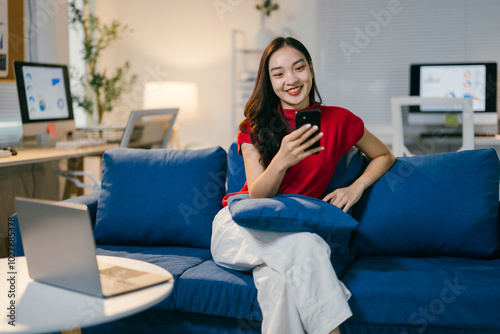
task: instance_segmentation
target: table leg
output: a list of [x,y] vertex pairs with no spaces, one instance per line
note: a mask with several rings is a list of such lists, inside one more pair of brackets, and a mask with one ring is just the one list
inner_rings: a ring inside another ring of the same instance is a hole
[[77,328],[75,329],[62,331],[61,333],[64,334],[81,334],[81,329],[79,328]]

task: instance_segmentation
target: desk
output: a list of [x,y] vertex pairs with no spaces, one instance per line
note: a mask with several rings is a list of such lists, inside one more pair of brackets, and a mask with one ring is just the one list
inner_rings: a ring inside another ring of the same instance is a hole
[[[437,133],[436,136],[422,137],[415,135],[410,138],[405,143],[411,154],[420,155],[424,155],[437,153],[452,152],[459,150],[462,145],[462,137],[452,137]],[[473,139],[475,149],[494,148],[500,159],[500,135],[495,136],[487,137],[478,136]]]
[[[68,159],[68,170],[81,170],[83,166],[83,158],[86,156],[101,156],[106,150],[120,146],[116,143],[103,145],[87,147],[74,150],[59,150],[55,148],[48,148],[26,147],[16,148],[19,154],[6,158],[0,158],[0,237],[4,237],[7,233],[7,218],[15,212],[14,201],[14,196],[31,197],[52,200],[56,201],[61,200],[61,191],[63,194],[62,199],[70,197],[72,190],[76,188],[73,183],[67,182],[63,190],[59,188],[59,177],[52,172],[60,166],[53,166],[52,163],[59,160]],[[0,257],[5,255],[4,247],[0,247]],[[82,189],[76,191],[77,196],[83,194]],[[4,245],[5,240],[0,240],[0,245]]]
[[85,156],[98,155],[102,155],[107,149],[119,147],[119,144],[107,144],[103,145],[85,147],[74,150],[62,150],[54,148],[38,148],[34,147],[30,148],[18,148],[18,155],[5,158],[0,158],[0,167],[15,166],[58,160],[73,158],[80,158]]
[[487,148],[489,147],[497,149],[500,145],[500,135],[494,135],[496,136],[488,137],[475,137],[474,141],[475,141],[476,148]]
[[[0,333],[37,333],[69,330],[79,327],[85,327],[100,324],[129,316],[152,307],[168,296],[172,291],[173,283],[168,282],[140,290],[109,298],[99,298],[33,281],[29,276],[25,257],[18,257],[15,261],[15,273],[16,285],[15,298],[9,298],[6,290],[2,289],[0,296],[0,309],[2,310],[0,324]],[[100,260],[138,270],[162,274],[169,274],[165,269],[146,262],[125,258],[105,256],[97,256]],[[5,280],[10,277],[7,258],[2,258],[0,262],[1,279],[3,288]],[[10,305],[11,301],[15,301],[15,327],[8,324],[7,309]]]

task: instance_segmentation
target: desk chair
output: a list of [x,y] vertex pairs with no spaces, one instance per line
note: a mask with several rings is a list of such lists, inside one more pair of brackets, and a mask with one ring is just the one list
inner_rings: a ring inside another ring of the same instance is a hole
[[[139,148],[151,149],[152,148],[167,148],[179,109],[177,108],[171,108],[167,109],[148,109],[132,111],[129,118],[120,142],[120,147]],[[82,160],[79,170],[65,171],[57,171],[56,174],[63,177],[68,181],[72,182],[78,188],[88,188],[95,192],[100,191],[100,182],[94,176],[87,172],[83,171],[83,159],[79,158]],[[67,184],[63,197],[68,198],[71,194]],[[92,182],[92,184],[87,184],[83,182],[83,176],[87,176]]]
[[151,148],[159,146],[161,148],[167,148],[167,146],[171,137],[176,118],[179,110],[178,108],[170,108],[168,109],[149,109],[132,111],[120,143],[120,147],[145,148]]
[[472,99],[466,98],[456,98],[452,99],[444,98],[427,98],[416,96],[406,96],[404,97],[395,97],[391,98],[391,107],[393,131],[392,151],[396,157],[401,156],[410,156],[412,155],[404,143],[404,132],[403,125],[402,106],[415,106],[427,104],[438,105],[447,105],[462,104],[462,145],[459,151],[464,150],[475,149],[474,132],[474,117],[472,103]]

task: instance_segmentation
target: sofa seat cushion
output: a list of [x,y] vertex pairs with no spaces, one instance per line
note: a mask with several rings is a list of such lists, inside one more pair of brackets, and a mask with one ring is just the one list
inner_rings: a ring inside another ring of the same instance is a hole
[[[220,267],[212,260],[208,260],[201,264],[191,268],[182,274],[177,283],[176,290],[176,298],[177,308],[181,311],[198,313],[228,317],[245,319],[253,321],[262,321],[262,316],[261,311],[257,301],[257,290],[250,272],[240,272]],[[333,267],[340,278],[353,263],[356,258],[349,256],[332,256]]]
[[417,333],[425,332],[427,327],[481,328],[500,329],[500,259],[488,260],[443,257],[437,258],[370,257],[358,258],[350,268],[342,280],[352,294],[349,303],[354,315],[348,321],[349,323],[368,324],[411,325]]
[[212,260],[208,260],[194,267],[189,269],[181,275],[176,287],[176,291],[178,298],[176,299],[177,307],[180,311],[239,318],[260,321],[262,320],[261,311],[256,299],[257,293],[251,273],[240,272],[220,267]]
[[344,276],[346,273],[356,260],[356,257],[346,254],[348,255],[339,255],[333,254],[331,257],[331,262],[336,274],[338,278],[342,280]]
[[[179,276],[187,270],[198,265],[212,257],[209,249],[199,248],[177,247],[149,247],[127,246],[98,246],[97,251],[97,255],[103,255],[129,258],[143,261],[157,265],[167,270],[173,275],[176,286],[178,283]],[[156,309],[171,310],[175,310],[176,289],[174,288],[173,292],[164,300],[155,306]]]

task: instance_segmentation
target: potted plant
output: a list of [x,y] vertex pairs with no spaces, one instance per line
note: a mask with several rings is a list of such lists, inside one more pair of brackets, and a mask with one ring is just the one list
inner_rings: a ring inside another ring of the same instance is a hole
[[78,29],[82,29],[84,35],[83,44],[83,57],[86,67],[86,73],[80,76],[79,80],[84,88],[83,94],[73,94],[73,100],[88,113],[92,118],[96,113],[98,125],[102,123],[104,113],[111,111],[117,103],[124,92],[129,91],[136,80],[138,76],[134,75],[129,76],[130,64],[127,60],[122,66],[116,68],[115,72],[112,76],[107,73],[106,69],[98,70],[97,64],[102,52],[125,33],[131,29],[114,19],[110,24],[104,24],[88,9],[88,0],[83,0],[83,8],[79,8],[75,5],[76,0],[72,0],[68,2],[69,8],[69,17],[71,25]]
[[272,31],[268,30],[266,27],[266,18],[269,17],[272,12],[279,9],[279,5],[271,0],[260,0],[258,4],[256,4],[256,9],[261,12],[261,26],[256,38],[257,40],[257,48],[264,48],[272,39],[274,35]]
[[256,9],[260,11],[267,16],[270,16],[271,12],[279,9],[279,5],[275,3],[272,3],[272,0],[263,0],[258,4],[256,5]]

